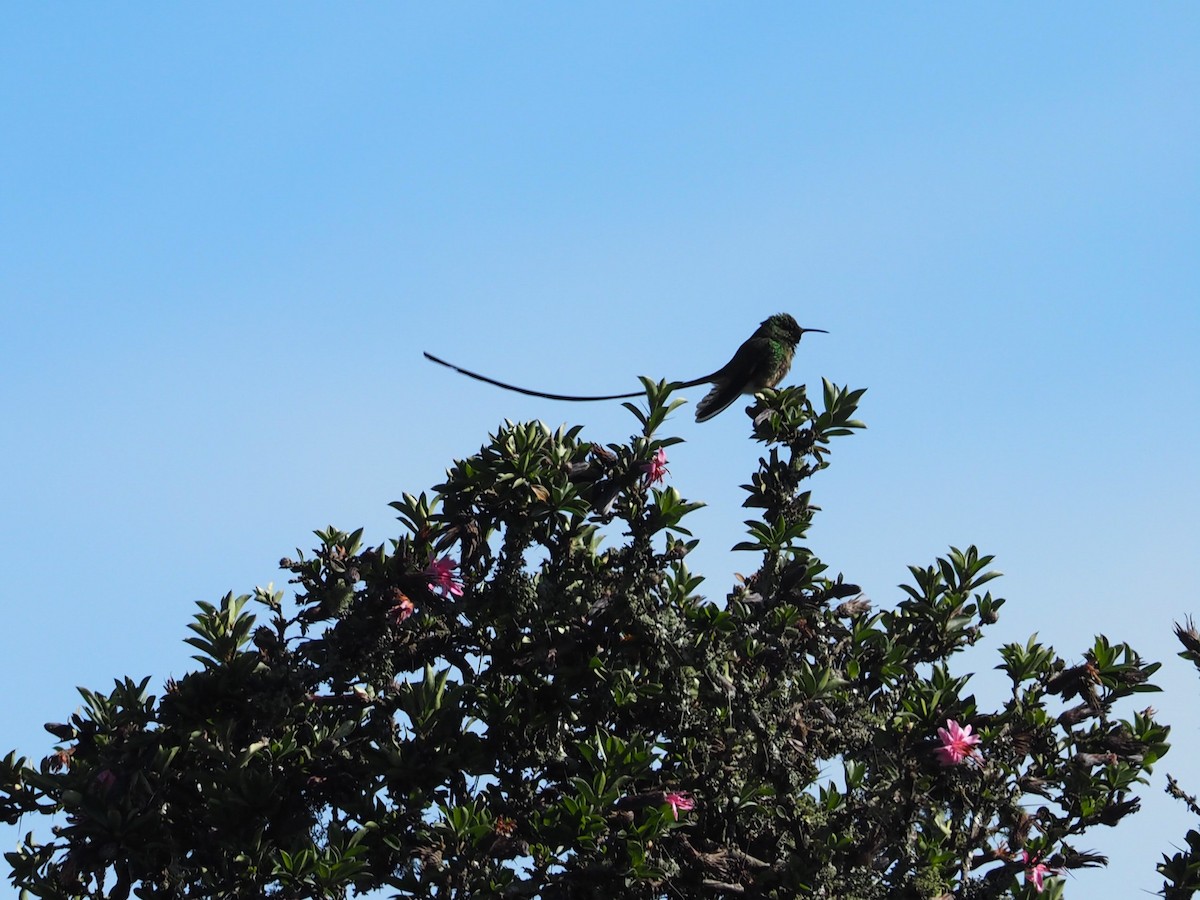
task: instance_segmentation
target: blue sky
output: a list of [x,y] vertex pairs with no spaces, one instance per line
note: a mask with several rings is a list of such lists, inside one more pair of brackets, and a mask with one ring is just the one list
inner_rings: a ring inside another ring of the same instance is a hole
[[[1082,841],[1113,856],[1111,870],[1074,877],[1070,894],[1119,897],[1159,887],[1153,864],[1194,823],[1161,793],[1168,770],[1200,792],[1198,681],[1175,653],[1171,622],[1200,610],[1194,582],[1200,395],[1200,8],[1193,4],[604,4],[214,4],[9,7],[0,30],[0,316],[4,578],[0,670],[7,683],[2,747],[41,757],[53,741],[40,727],[78,707],[75,684],[105,689],[117,675],[179,676],[191,667],[184,631],[196,603],[281,578],[275,563],[329,522],[381,542],[397,531],[387,501],[435,485],[451,459],[473,452],[503,418],[582,423],[596,441],[624,439],[636,425],[620,405],[563,405],[502,393],[423,362],[423,349],[521,384],[579,393],[637,389],[636,374],[685,379],[716,369],[765,315],[782,310],[831,333],[805,338],[790,381],[864,386],[867,431],[842,442],[812,488],[821,513],[810,545],[882,606],[896,602],[906,567],[971,542],[996,555],[1007,605],[988,645],[966,662],[987,697],[998,645],[1036,633],[1073,659],[1101,632],[1165,663],[1153,701],[1176,731],[1137,820]],[[740,489],[758,456],[738,406],[701,426],[686,408],[673,419],[672,483],[708,506],[691,520],[701,546],[691,561],[714,598],[755,560],[727,550],[741,538]]]

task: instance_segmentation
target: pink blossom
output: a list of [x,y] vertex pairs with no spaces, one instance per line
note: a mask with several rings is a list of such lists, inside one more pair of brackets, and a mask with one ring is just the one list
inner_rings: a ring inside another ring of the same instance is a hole
[[440,559],[431,561],[424,573],[429,577],[429,589],[436,591],[441,591],[445,597],[455,597],[462,596],[463,592],[461,581],[452,573],[458,568],[458,564],[452,561],[447,555]]
[[390,621],[394,624],[399,625],[409,618],[415,611],[415,607],[411,600],[404,593],[396,592],[400,595],[397,603],[389,609],[387,614]]
[[671,806],[673,817],[677,820],[679,811],[682,810],[686,812],[695,808],[695,801],[685,793],[675,792],[665,793],[664,801]]
[[1026,884],[1032,884],[1038,893],[1042,893],[1044,889],[1044,879],[1049,874],[1056,874],[1057,870],[1052,869],[1044,863],[1039,861],[1037,855],[1031,856],[1028,851],[1023,851],[1023,861],[1025,866]]
[[659,448],[650,461],[641,464],[641,469],[645,473],[646,483],[651,484],[662,482],[665,475],[669,473],[667,466],[667,456],[664,448]]
[[942,744],[933,751],[943,766],[956,765],[969,758],[979,761],[981,757],[976,747],[981,741],[980,735],[972,734],[972,726],[961,727],[955,720],[947,719],[946,728],[938,728],[937,735]]
[[106,792],[111,789],[117,780],[117,776],[109,769],[105,768],[96,774],[95,780]]

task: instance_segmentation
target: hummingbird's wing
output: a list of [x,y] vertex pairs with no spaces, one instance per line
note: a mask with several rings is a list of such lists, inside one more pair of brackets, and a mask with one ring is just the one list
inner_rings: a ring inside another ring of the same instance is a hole
[[757,333],[739,347],[734,356],[726,365],[708,377],[691,383],[712,382],[714,386],[698,403],[696,409],[696,422],[703,422],[715,416],[724,410],[743,394],[755,392],[770,366],[769,359],[766,354],[763,340],[759,339]]
[[607,395],[591,396],[563,395],[528,389],[505,383],[472,371],[462,368],[424,351],[424,356],[429,360],[472,378],[504,389],[535,397],[562,401],[581,402],[602,401],[635,398],[645,396],[645,391]]
[[728,382],[718,382],[699,402],[696,407],[696,422],[703,422],[715,416],[724,410],[736,400],[743,392],[739,383]]

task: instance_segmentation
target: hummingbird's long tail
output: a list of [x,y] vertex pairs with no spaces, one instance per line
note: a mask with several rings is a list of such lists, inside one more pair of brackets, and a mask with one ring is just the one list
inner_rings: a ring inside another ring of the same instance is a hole
[[586,396],[557,394],[524,388],[503,382],[463,368],[439,358],[425,351],[424,356],[429,360],[472,378],[504,389],[535,397],[562,401],[581,402],[604,401],[618,399],[627,399],[645,396],[645,391],[606,395]]

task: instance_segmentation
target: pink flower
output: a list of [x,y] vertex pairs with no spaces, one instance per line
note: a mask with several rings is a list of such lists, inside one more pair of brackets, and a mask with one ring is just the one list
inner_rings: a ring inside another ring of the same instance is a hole
[[664,801],[671,806],[673,816],[677,821],[679,811],[682,810],[686,812],[695,808],[695,801],[684,793],[676,792],[665,793]]
[[398,600],[388,611],[387,616],[392,623],[398,625],[402,623],[415,612],[415,607],[411,600],[401,592],[395,591],[398,596]]
[[946,728],[938,728],[937,735],[942,744],[933,751],[943,766],[956,765],[969,758],[979,761],[981,757],[976,747],[981,741],[980,736],[973,734],[971,726],[961,727],[955,720],[947,719]]
[[645,474],[646,482],[648,485],[664,481],[664,476],[670,472],[666,466],[667,460],[667,456],[664,448],[659,448],[650,461],[641,464],[641,469]]
[[1038,893],[1042,893],[1044,889],[1044,880],[1047,874],[1057,874],[1057,870],[1053,870],[1044,863],[1038,861],[1038,857],[1030,855],[1028,851],[1023,851],[1023,861],[1025,865],[1026,884],[1032,884]]
[[117,780],[117,776],[109,769],[106,768],[97,773],[94,780],[99,783],[105,792],[111,789]]
[[432,560],[424,573],[429,577],[429,589],[436,591],[441,591],[445,597],[455,597],[462,596],[463,592],[461,581],[453,575],[453,571],[458,568],[458,564],[452,561],[447,555],[438,560]]

